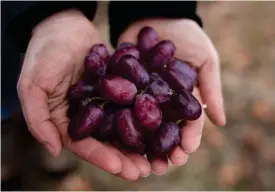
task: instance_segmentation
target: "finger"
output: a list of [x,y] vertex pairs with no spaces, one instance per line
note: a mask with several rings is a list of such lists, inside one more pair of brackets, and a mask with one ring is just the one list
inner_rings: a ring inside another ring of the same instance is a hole
[[122,162],[120,158],[118,157],[117,153],[110,149],[106,146],[98,141],[90,137],[79,141],[72,141],[67,133],[68,122],[64,122],[64,123],[58,125],[58,128],[60,132],[64,146],[65,146],[71,151],[85,161],[98,167],[103,170],[104,170],[113,174],[116,174],[122,171]]
[[62,146],[60,136],[56,127],[52,122],[50,118],[50,114],[49,112],[47,100],[48,100],[46,93],[30,81],[22,79],[24,80],[19,80],[17,87],[19,98],[21,103],[24,116],[30,132],[40,143],[44,145],[51,155],[55,157],[59,155],[62,149]]
[[[192,121],[187,121],[182,124],[181,135],[181,146],[184,152],[188,153],[189,154],[195,152],[199,146],[201,141],[202,134],[204,122],[204,111],[202,111],[202,113],[200,117],[196,120]],[[201,101],[202,103],[198,89],[194,89],[193,92],[193,94],[201,104]]]
[[151,164],[152,170],[156,175],[162,175],[166,173],[168,169],[168,160],[166,156],[159,157],[155,157],[150,155],[147,155],[147,158]]
[[122,171],[117,174],[116,175],[121,177],[127,180],[132,181],[136,180],[138,179],[140,175],[140,171],[136,164],[129,158],[124,155],[119,151],[115,148],[111,146],[107,146],[118,155],[122,162]]
[[223,99],[221,87],[220,71],[219,64],[219,58],[217,53],[212,45],[210,51],[211,55],[207,61],[202,67],[199,74],[199,86],[203,102],[203,103],[207,104],[207,107],[206,111],[210,119],[216,124],[221,126],[225,125],[226,121],[223,104]]
[[148,177],[150,174],[151,170],[151,166],[147,159],[143,156],[139,154],[130,152],[123,151],[122,153],[127,157],[139,168],[140,172],[140,176],[143,177]]
[[118,150],[120,152],[133,162],[135,165],[139,170],[140,176],[145,177],[149,176],[151,169],[150,163],[148,162],[146,158],[139,154],[135,153],[129,151],[124,148],[123,147],[122,143],[121,143],[117,141],[114,141],[110,144],[112,145],[114,149]]
[[177,146],[171,153],[169,156],[169,159],[173,164],[177,166],[181,166],[185,164],[187,161],[189,157],[189,154],[185,153],[181,148],[182,147]]
[[188,153],[189,154],[195,152],[198,148],[200,144],[201,140],[203,127],[204,121],[204,115],[202,114],[197,120],[193,121],[187,121],[185,126],[182,128],[181,133],[181,146],[184,152]]

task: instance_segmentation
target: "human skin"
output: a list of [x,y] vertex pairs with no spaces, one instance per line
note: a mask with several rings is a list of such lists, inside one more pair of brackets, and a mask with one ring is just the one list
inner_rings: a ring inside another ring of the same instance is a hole
[[[83,71],[83,61],[91,46],[97,43],[102,43],[96,29],[90,21],[80,12],[76,10],[67,10],[51,16],[40,23],[33,30],[33,34],[28,46],[17,86],[18,93],[26,121],[30,132],[53,156],[57,157],[64,146],[82,159],[104,170],[127,180],[137,180],[140,176],[145,177],[149,175],[151,171],[151,167],[156,174],[164,174],[167,169],[167,159],[151,159],[149,158],[150,162],[141,155],[119,150],[112,146],[103,144],[92,138],[87,138],[80,141],[72,141],[67,133],[67,129],[69,120],[66,116],[68,105],[66,98],[66,94],[69,87],[78,81]],[[200,84],[199,88],[203,98],[203,102],[208,104],[207,112],[215,123],[222,126],[225,122],[222,104],[222,97],[220,88],[219,69],[219,61],[215,50],[209,39],[201,29],[193,22],[189,20],[148,20],[132,24],[122,35],[119,40],[120,42],[129,41],[134,42],[139,29],[145,25],[150,25],[155,28],[162,38],[168,37],[176,43],[177,51],[175,56],[186,59],[200,70],[200,74],[199,78]],[[203,115],[199,120],[192,122],[188,122],[188,126],[183,129],[181,147],[176,148],[169,157],[172,163],[179,165],[184,164],[188,158],[188,154],[196,150],[200,142],[203,123]],[[167,24],[182,32],[181,34],[175,30],[166,31]]]

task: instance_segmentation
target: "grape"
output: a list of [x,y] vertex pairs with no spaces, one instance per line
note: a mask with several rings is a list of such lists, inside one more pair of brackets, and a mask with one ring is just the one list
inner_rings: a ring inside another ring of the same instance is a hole
[[182,92],[180,93],[175,94],[171,96],[171,105],[176,112],[177,113],[181,116],[181,119],[188,120],[195,120],[199,118],[202,112],[201,106],[197,99],[189,92],[182,90]]
[[119,104],[126,105],[132,104],[137,93],[137,89],[135,85],[131,82],[121,77],[117,76],[109,75],[109,76],[105,78],[100,81],[100,94],[105,98],[108,100],[112,101]]
[[134,56],[130,55],[126,55],[122,56],[114,71],[115,74],[120,76],[130,81],[135,84],[137,88],[143,88],[147,86],[149,82],[149,76],[146,70],[145,69]]
[[138,124],[135,119],[132,111],[130,110],[132,109],[126,108],[128,109],[124,109],[118,112],[117,113],[115,119],[116,117],[116,126],[118,134],[122,142],[128,146],[137,150],[138,152],[143,153],[145,149],[144,140],[144,136],[142,130],[138,125]]
[[115,129],[113,124],[115,115],[114,113],[112,113],[104,115],[102,122],[99,128],[97,134],[96,132],[96,136],[99,140],[104,141],[109,140],[113,138],[115,133]]
[[137,45],[139,50],[143,53],[145,53],[147,52],[157,44],[158,40],[158,35],[156,31],[152,28],[147,26],[141,29],[138,35],[138,41]]
[[91,52],[86,58],[84,67],[85,71],[85,79],[89,82],[95,82],[102,77],[104,77],[106,73],[106,68],[107,68],[106,64],[99,54],[95,53],[96,52]]
[[135,45],[134,44],[129,42],[125,42],[125,43],[120,44],[117,49],[121,49],[129,47],[135,47]]
[[195,70],[187,64],[184,62],[178,59],[173,59],[166,65],[166,69],[161,74],[161,75],[165,81],[167,81],[171,88],[177,91],[179,91],[182,89],[192,92],[193,88],[194,84],[195,85],[197,77],[197,74]]
[[72,119],[77,113],[78,109],[78,105],[73,103],[71,103],[70,105],[69,103],[68,109],[66,114],[69,119]]
[[85,83],[87,82],[81,81],[79,83],[75,84],[69,88],[67,96],[70,102],[78,102],[80,100],[84,99],[88,97],[92,97],[94,95],[95,91],[95,90],[94,86],[92,86]]
[[175,122],[182,119],[180,115],[174,110],[171,104],[171,103],[170,99],[165,102],[160,104],[161,110],[162,108],[162,113],[163,117],[162,121],[167,122],[173,121]]
[[117,67],[117,65],[121,57],[125,55],[130,55],[134,56],[138,61],[140,57],[140,53],[138,49],[134,46],[124,46],[126,47],[122,48],[116,50],[111,58],[110,68],[109,71],[113,72]]
[[67,117],[70,119],[72,119],[75,114],[76,114],[80,107],[81,108],[87,106],[90,102],[90,98],[88,97],[80,100],[76,100],[72,102],[72,101],[70,102],[69,100],[69,106],[67,112]]
[[100,55],[106,64],[107,62],[108,64],[110,57],[109,52],[105,45],[103,44],[96,44],[90,49],[90,53],[94,52]]
[[163,81],[163,80],[159,74],[154,72],[149,75],[150,80],[150,84],[151,83],[155,81]]
[[73,140],[79,140],[83,139],[87,137],[93,132],[94,132],[98,129],[103,117],[103,109],[97,105],[91,103],[91,104],[79,109],[77,113],[71,120],[68,127],[68,133]]
[[140,94],[136,99],[134,106],[134,111],[135,115],[138,119],[140,121],[141,125],[148,129],[150,131],[154,131],[159,128],[160,124],[162,120],[162,113],[158,103],[156,99],[152,96],[148,94]]
[[114,139],[115,139],[116,135],[114,117],[115,119],[115,113],[121,109],[122,109],[122,106],[111,102],[109,102],[103,105],[104,112],[104,116],[101,124],[98,130],[93,136],[102,141],[110,141]]
[[154,81],[156,82],[152,82],[146,89],[145,93],[146,93],[153,96],[158,102],[160,104],[166,102],[172,94],[171,90],[169,86],[166,82],[162,81]]
[[149,59],[148,57],[148,62],[147,64],[150,69],[156,71],[160,70],[174,57],[175,49],[176,49],[174,44],[169,40],[163,40],[158,43],[151,49]]
[[170,153],[180,142],[180,129],[178,125],[176,123],[172,122],[167,122],[169,123],[162,123],[160,127],[156,132],[154,140],[152,144],[152,149],[153,153],[161,155]]

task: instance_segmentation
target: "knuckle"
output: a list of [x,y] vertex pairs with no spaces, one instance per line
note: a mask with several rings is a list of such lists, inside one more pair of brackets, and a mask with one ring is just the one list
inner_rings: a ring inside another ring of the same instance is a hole
[[17,82],[17,92],[20,94],[22,94],[27,91],[25,90],[28,89],[29,83],[27,80],[21,79]]
[[87,152],[84,157],[86,161],[90,161],[88,160],[93,159],[93,157],[97,148],[96,146],[92,146],[94,147],[90,147],[87,151]]

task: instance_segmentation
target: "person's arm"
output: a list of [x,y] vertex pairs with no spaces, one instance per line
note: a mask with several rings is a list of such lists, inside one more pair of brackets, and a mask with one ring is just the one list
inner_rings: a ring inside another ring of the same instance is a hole
[[25,1],[19,2],[21,1],[5,1],[1,3],[2,5],[2,32],[16,44],[19,48],[21,52],[25,51],[27,47],[31,37],[33,28],[39,23],[48,17],[56,13],[69,9],[76,9],[80,11],[90,20],[92,20],[95,14],[97,5],[95,1],[45,1],[41,2],[37,1],[32,2],[30,1],[25,2]]
[[167,1],[161,2],[163,1],[133,1],[135,2],[127,1],[122,2],[110,2],[109,7],[109,13],[110,35],[111,42],[114,47],[117,47],[117,42],[119,37],[128,26],[134,22],[145,19],[156,18],[161,18],[178,19],[182,18],[191,19],[195,21],[202,27],[202,22],[200,18],[196,13],[197,1],[172,1],[174,2]]

